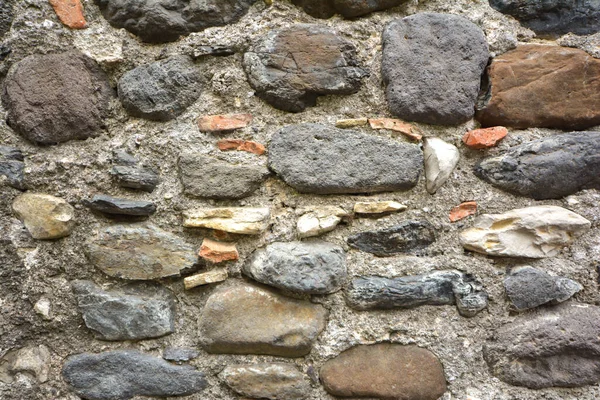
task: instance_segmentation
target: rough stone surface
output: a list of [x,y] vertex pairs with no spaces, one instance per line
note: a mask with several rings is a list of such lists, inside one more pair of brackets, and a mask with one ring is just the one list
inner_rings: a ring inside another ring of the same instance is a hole
[[425,163],[426,189],[430,194],[434,194],[449,178],[456,167],[460,159],[460,154],[457,147],[438,138],[433,137],[429,137],[424,140],[423,148],[423,152]]
[[98,354],[84,353],[71,356],[65,362],[62,371],[63,378],[74,390],[81,397],[92,400],[112,400],[116,399],[125,400],[138,396],[152,396],[161,397],[190,395],[202,391],[207,385],[204,374],[189,366],[175,366],[160,358],[149,356],[134,350],[118,350]]
[[382,343],[373,345],[362,345],[351,348],[325,363],[320,371],[321,380],[327,391],[332,395],[346,397],[361,397],[393,399],[428,400],[436,400],[442,396],[446,390],[446,382],[442,365],[436,356],[428,350],[414,346],[404,346],[399,344]]
[[0,176],[5,176],[8,181],[8,185],[16,189],[25,190],[24,173],[25,166],[24,161],[24,157],[21,151],[16,148],[8,146],[0,146]]
[[9,366],[10,373],[28,373],[34,375],[37,380],[42,383],[47,382],[49,378],[51,354],[47,346],[43,345],[25,347],[17,350],[12,361]]
[[84,29],[87,25],[85,18],[83,7],[80,0],[49,0],[49,1],[61,22],[66,26],[73,29]]
[[175,118],[181,114],[192,104],[197,100],[201,92],[200,81],[201,77],[190,57],[183,56],[175,56],[144,65],[139,66],[125,73],[118,82],[118,92],[119,98],[127,112],[133,116],[158,121],[167,121]]
[[261,288],[245,284],[216,289],[207,301],[199,321],[204,349],[210,353],[257,354],[275,355],[286,357],[300,357],[309,353],[317,337],[325,327],[327,312],[324,307],[305,301],[292,299]]
[[186,290],[188,290],[198,286],[206,285],[212,283],[216,283],[224,281],[228,279],[228,272],[226,268],[219,268],[210,271],[190,276],[184,279],[184,286]]
[[405,135],[410,138],[418,141],[422,140],[422,135],[418,134],[414,126],[405,122],[401,120],[389,118],[379,118],[375,119],[371,118],[368,121],[371,128],[376,130],[383,129],[390,130],[395,132],[399,132]]
[[492,127],[490,128],[485,128],[472,130],[468,132],[463,136],[462,140],[465,145],[473,149],[481,149],[493,147],[508,134],[508,130],[504,127]]
[[475,112],[475,104],[480,87],[480,80],[489,59],[488,47],[484,34],[480,28],[463,17],[449,14],[420,13],[394,21],[387,25],[383,34],[382,76],[386,87],[386,95],[390,111],[395,115],[406,120],[445,125],[456,125],[467,121],[472,118]]
[[58,239],[70,235],[75,226],[75,211],[73,207],[63,199],[45,194],[32,193],[28,192],[17,197],[12,204],[12,208],[15,214],[23,223],[33,238],[38,239]]
[[292,364],[280,363],[261,363],[257,364],[228,365],[219,375],[232,390],[241,395],[253,398],[281,400],[297,400],[306,399],[310,395],[311,387],[305,379],[303,374]]
[[252,278],[262,283],[279,288],[301,293],[314,294],[327,294],[339,290],[344,283],[347,275],[345,253],[341,247],[325,242],[275,242],[262,249],[256,250],[249,260],[243,267],[243,273]]
[[219,242],[206,238],[204,238],[200,249],[199,256],[208,261],[214,263],[218,263],[226,261],[234,261],[239,258],[239,254],[237,249],[235,243],[229,243]]
[[119,185],[126,188],[137,189],[152,193],[160,181],[157,173],[151,169],[138,166],[120,165],[116,165],[112,168],[111,173],[115,178]]
[[90,209],[108,214],[142,216],[148,216],[154,214],[156,211],[156,207],[154,203],[147,201],[140,201],[118,198],[106,195],[95,195],[92,199],[83,201],[83,204]]
[[184,219],[183,226],[191,228],[204,228],[239,234],[257,235],[263,233],[269,227],[270,213],[270,208],[232,207],[224,207],[222,208],[211,208],[188,210],[183,213]]
[[326,19],[332,17],[335,13],[340,14],[346,18],[353,18],[365,15],[375,11],[379,11],[394,7],[404,3],[407,0],[371,0],[367,1],[361,0],[292,0],[293,3],[303,8],[306,13],[316,18]]
[[244,55],[244,66],[250,85],[256,90],[256,94],[274,107],[285,111],[298,112],[315,105],[318,95],[344,95],[356,93],[361,85],[361,79],[369,74],[359,66],[354,45],[325,26],[301,24],[282,30],[272,30],[267,33],[265,38]]
[[422,171],[423,158],[421,150],[415,145],[407,144],[349,130],[340,129],[319,124],[299,124],[286,127],[274,135],[269,147],[269,167],[273,170],[289,185],[302,193],[332,194],[355,193],[367,193],[389,191],[406,190],[415,186]]
[[174,299],[168,291],[159,285],[141,284],[134,284],[123,288],[119,290],[105,291],[90,281],[77,280],[71,283],[73,291],[77,297],[79,307],[82,313],[86,326],[93,331],[99,339],[108,340],[136,340],[160,337],[174,332],[175,308]]
[[571,211],[557,206],[534,206],[513,210],[500,214],[485,214],[477,218],[472,227],[461,232],[460,237],[461,243],[465,249],[493,256],[540,258],[556,256],[562,248],[571,244],[578,237],[590,229],[590,221]]
[[104,127],[104,119],[108,113],[109,100],[113,95],[106,76],[94,61],[75,51],[70,51],[56,54],[36,55],[30,56],[13,65],[4,82],[2,97],[3,104],[8,113],[7,122],[13,129],[32,142],[48,144],[97,136]]
[[477,210],[477,202],[473,201],[464,202],[459,205],[452,208],[449,215],[450,222],[456,222],[461,220],[471,215],[476,214]]
[[0,5],[0,36],[2,36],[10,30],[12,23],[14,15],[12,2],[7,1],[3,1]]
[[556,135],[537,140],[512,148],[500,155],[484,159],[476,166],[474,172],[480,178],[502,189],[516,194],[533,198],[537,200],[560,198],[577,192],[583,189],[600,189],[600,159],[596,156],[600,150],[600,132],[574,132],[569,134]]
[[334,206],[322,206],[313,208],[299,218],[296,225],[299,237],[302,238],[317,236],[332,231],[345,218],[350,216],[345,210],[340,207]]
[[409,220],[391,227],[378,230],[361,232],[351,235],[348,239],[348,243],[351,247],[383,257],[386,256],[391,256],[402,253],[417,253],[431,245],[435,240],[435,232],[433,227],[427,220]]
[[484,127],[501,125],[516,128],[544,127],[568,130],[572,129],[579,130],[600,125],[600,60],[594,58],[582,50],[563,47],[532,44],[520,46],[516,49],[495,58],[488,69],[489,81],[489,88],[477,114],[477,118]]
[[253,118],[251,114],[229,114],[227,115],[210,115],[199,118],[198,123],[199,130],[202,132],[212,132],[216,133],[232,131],[246,127],[252,122]]
[[179,274],[181,270],[192,267],[198,260],[196,254],[197,250],[193,246],[171,233],[162,230],[152,225],[145,226],[131,225],[114,225],[103,229],[87,243],[86,250],[89,261],[98,268],[108,275],[124,279],[139,280],[155,279]]
[[163,353],[163,357],[165,360],[177,362],[186,362],[196,358],[199,356],[199,351],[191,348],[186,348],[170,347],[165,349]]

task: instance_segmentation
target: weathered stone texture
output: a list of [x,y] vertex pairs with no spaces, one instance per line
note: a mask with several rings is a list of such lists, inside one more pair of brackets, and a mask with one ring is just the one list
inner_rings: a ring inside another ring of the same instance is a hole
[[9,187],[10,186],[17,189],[25,190],[24,173],[25,166],[24,161],[24,156],[20,150],[16,148],[7,146],[0,146],[0,176],[5,176],[7,179]]
[[229,365],[220,373],[220,377],[225,381],[228,386],[241,395],[253,398],[281,400],[299,400],[308,398],[310,394],[311,388],[304,376],[293,364],[279,363],[262,363],[258,364]]
[[351,235],[348,239],[348,243],[351,247],[383,257],[387,256],[391,256],[402,253],[414,253],[425,249],[436,240],[433,226],[427,220],[408,220],[394,226],[374,231],[361,232]]
[[253,235],[261,234],[268,228],[270,219],[270,209],[265,207],[263,208],[238,207],[209,208],[197,209],[184,211],[183,216],[184,217],[183,226],[191,228],[201,228],[212,229],[231,233]]
[[105,195],[95,195],[91,198],[93,199],[81,201],[85,206],[96,211],[108,214],[138,216],[147,216],[156,213],[156,207],[154,203],[146,201],[139,201],[127,199],[117,198]]
[[335,13],[340,14],[346,18],[353,18],[365,15],[375,11],[379,11],[394,7],[404,3],[407,0],[317,0],[292,0],[293,3],[303,8],[306,13],[316,18],[326,19],[332,17]]
[[75,226],[75,210],[69,203],[62,199],[51,195],[27,192],[19,196],[13,201],[12,208],[17,217],[21,220],[33,238],[38,239],[58,239],[70,235]]

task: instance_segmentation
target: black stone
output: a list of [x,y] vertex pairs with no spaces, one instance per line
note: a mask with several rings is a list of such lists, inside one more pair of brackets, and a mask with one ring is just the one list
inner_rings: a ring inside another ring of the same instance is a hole
[[0,146],[0,176],[6,176],[8,181],[8,185],[16,189],[25,190],[24,175],[24,159],[23,155],[19,149],[6,146]]
[[165,360],[177,362],[177,363],[189,361],[198,357],[199,355],[199,351],[191,348],[186,348],[170,347],[163,350],[163,357]]
[[374,231],[361,232],[353,235],[348,238],[348,243],[351,247],[380,256],[390,256],[402,253],[415,253],[426,248],[436,240],[433,226],[427,220],[408,220],[392,227]]
[[198,58],[204,56],[210,55],[211,56],[229,56],[236,53],[236,49],[228,46],[199,46],[194,48],[193,55],[194,58]]
[[292,0],[292,3],[301,7],[310,15],[317,18],[330,18],[336,13],[340,14],[346,18],[353,18],[365,15],[375,11],[384,10],[405,3],[407,0],[321,0]]
[[84,200],[82,203],[87,207],[94,210],[109,214],[140,216],[148,216],[154,214],[156,211],[156,207],[153,202],[143,201],[139,201],[117,198],[105,195],[96,195],[90,200]]

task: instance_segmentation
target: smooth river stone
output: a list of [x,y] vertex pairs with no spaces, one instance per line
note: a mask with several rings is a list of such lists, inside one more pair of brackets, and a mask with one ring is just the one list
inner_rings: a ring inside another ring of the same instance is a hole
[[64,237],[70,235],[75,226],[75,209],[67,202],[64,199],[45,194],[33,193],[28,192],[20,195],[12,202],[12,208],[15,214],[23,223],[31,235],[35,239],[55,239]]
[[436,240],[434,227],[427,220],[408,220],[391,227],[378,230],[361,232],[351,235],[347,241],[350,246],[357,249],[383,257],[387,256],[391,256],[402,253],[417,253],[426,248]]
[[256,364],[240,364],[227,366],[220,374],[220,376],[230,388],[240,395],[252,398],[279,400],[297,400],[306,399],[310,395],[311,389],[309,384],[305,379],[305,375],[301,373],[295,365],[284,363],[258,363]]

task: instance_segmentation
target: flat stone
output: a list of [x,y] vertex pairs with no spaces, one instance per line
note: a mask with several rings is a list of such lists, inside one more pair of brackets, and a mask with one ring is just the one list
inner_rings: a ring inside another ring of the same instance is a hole
[[198,123],[199,130],[202,132],[215,133],[226,132],[244,128],[252,122],[253,118],[251,114],[229,114],[225,115],[209,115],[199,118]]
[[8,183],[8,185],[16,189],[25,190],[24,173],[25,166],[24,161],[24,157],[21,151],[17,148],[6,146],[0,146],[0,176],[6,176]]
[[317,236],[332,231],[345,218],[349,217],[349,213],[340,207],[334,206],[318,206],[311,209],[300,217],[297,222],[297,231],[300,238],[303,238]]
[[199,256],[208,261],[214,263],[218,263],[226,261],[234,261],[239,258],[239,254],[237,249],[235,243],[231,243],[219,242],[206,238],[204,238],[200,249]]
[[209,284],[214,283],[222,282],[228,279],[228,272],[226,268],[219,268],[206,272],[189,276],[184,279],[184,286],[187,291],[195,287]]
[[464,202],[452,208],[449,215],[450,222],[456,222],[461,220],[471,215],[476,214],[477,210],[477,202],[473,201]]
[[118,198],[106,195],[94,195],[91,200],[84,200],[82,203],[87,207],[94,210],[108,214],[142,216],[148,216],[154,214],[156,211],[156,207],[154,203],[146,201],[140,201]]
[[590,221],[575,213],[557,206],[534,206],[520,209],[515,209],[502,214],[484,214],[476,219],[473,227],[465,230],[460,235],[460,241],[465,249],[493,256],[540,258],[556,256],[562,248],[569,245],[579,236],[589,230],[591,225]]
[[13,373],[27,373],[31,374],[41,383],[47,382],[49,377],[51,356],[50,352],[47,346],[43,345],[39,345],[35,346],[25,347],[20,349],[15,353],[9,366],[9,371]]
[[208,299],[199,321],[203,346],[208,353],[247,354],[261,354],[288,357],[300,357],[308,354],[317,338],[326,326],[327,310],[322,306],[305,301],[288,298],[265,289],[245,284],[218,288]]
[[97,338],[104,340],[137,340],[161,337],[174,332],[175,307],[174,296],[163,287],[157,284],[133,284],[117,290],[107,291],[103,290],[92,282],[78,280],[71,283],[72,289],[76,296],[86,326],[94,332]]
[[12,202],[12,208],[15,214],[23,223],[31,235],[35,239],[58,239],[70,235],[76,225],[75,220],[75,210],[69,203],[60,198],[45,194],[32,193],[28,192],[20,195]]
[[316,18],[326,19],[332,17],[335,13],[340,14],[346,18],[353,18],[365,15],[377,11],[383,10],[397,6],[406,2],[408,0],[372,0],[368,1],[360,0],[292,0],[292,3],[303,8],[306,13]]
[[462,138],[463,143],[468,147],[474,149],[482,149],[496,146],[500,140],[507,136],[508,130],[504,127],[492,127],[490,128],[485,128],[468,131]]
[[266,151],[265,146],[261,144],[256,142],[239,139],[222,139],[217,142],[217,147],[222,151],[228,151],[232,150],[243,151],[251,153],[258,155],[263,155]]
[[178,164],[180,178],[186,194],[190,196],[219,199],[239,199],[249,196],[258,189],[264,180],[268,177],[269,173],[266,167],[245,163],[235,164],[197,153],[185,153],[180,155]]
[[241,19],[248,11],[250,7],[256,0],[228,0],[210,1],[204,0],[198,1],[166,2],[157,2],[153,0],[94,0],[109,23],[116,28],[123,28],[140,37],[143,41],[153,43],[162,43],[176,41],[181,36],[200,31],[213,26],[222,26],[234,23]]
[[224,207],[222,208],[209,208],[190,210],[184,211],[183,215],[184,219],[183,226],[191,228],[201,228],[212,229],[231,233],[255,235],[260,234],[266,231],[269,225],[270,217],[270,208],[234,207]]
[[484,33],[479,27],[462,16],[432,13],[420,13],[390,22],[383,32],[382,78],[386,86],[386,97],[392,114],[402,119],[439,125],[455,125],[463,123],[471,119],[475,112],[475,104],[479,93],[481,76],[488,62],[489,55],[487,42]]
[[339,290],[346,280],[347,273],[344,249],[338,246],[327,242],[277,242],[269,245],[264,248],[256,250],[242,268],[244,274],[262,283],[278,288],[300,293],[315,294],[327,294]]
[[379,118],[377,119],[369,119],[369,124],[372,129],[381,129],[390,130],[395,132],[399,132],[412,139],[418,141],[422,140],[422,135],[418,134],[414,126],[403,121],[398,119],[386,118]]
[[[274,107],[288,112],[299,112],[316,104],[317,97],[321,95],[346,95],[358,92],[361,85],[361,79],[368,75],[367,71],[360,67],[354,45],[329,28],[321,25],[298,24],[289,28],[278,30],[269,30],[263,39],[244,55],[244,67],[250,84],[256,91],[256,95]],[[305,49],[312,49],[308,53]]]
[[345,292],[347,302],[350,307],[360,310],[389,309],[405,309],[418,307],[424,305],[456,305],[460,314],[466,317],[472,317],[487,307],[488,301],[488,296],[481,283],[474,276],[454,270],[444,270],[431,272],[423,275],[407,276],[392,278],[387,278],[376,276],[366,276],[353,279]]
[[112,168],[111,173],[114,177],[119,185],[119,186],[127,188],[142,190],[147,192],[151,192],[155,189],[159,182],[159,176],[154,170],[138,166],[116,165]]
[[581,130],[600,125],[600,110],[597,106],[600,102],[600,60],[594,58],[582,50],[557,46],[535,45],[522,45],[513,50],[494,58],[488,70],[490,86],[476,117],[483,127],[502,126],[517,128],[541,127],[568,130]]
[[167,121],[175,118],[180,115],[192,104],[197,100],[201,92],[200,80],[201,76],[190,57],[184,56],[174,56],[169,58],[139,66],[127,72],[119,79],[118,86],[119,99],[129,114],[136,117],[159,121]]
[[112,400],[116,399],[127,400],[137,396],[151,396],[162,397],[190,395],[202,391],[207,385],[204,374],[189,366],[175,366],[160,358],[153,357],[134,350],[118,350],[95,354],[89,353],[78,354],[68,357],[63,366],[62,373],[64,379],[74,390],[77,395],[90,400]]
[[412,345],[408,346],[388,343],[381,343],[372,345],[361,345],[353,347],[325,363],[320,371],[321,380],[327,392],[335,396],[346,397],[371,397],[390,399],[430,400],[436,400],[442,396],[446,390],[446,381],[442,365],[437,357],[431,351]]
[[72,29],[81,29],[86,28],[87,24],[85,19],[83,7],[80,0],[48,0],[61,22],[66,26]]
[[347,241],[350,246],[357,249],[383,257],[404,253],[417,253],[426,248],[435,241],[435,231],[432,225],[426,220],[408,220],[392,227],[378,230],[361,232],[351,235]]
[[124,279],[139,280],[147,280],[179,275],[181,270],[192,267],[198,261],[195,248],[175,235],[160,229],[152,225],[143,226],[135,225],[115,225],[102,229],[87,243],[86,253],[91,263],[108,275]]
[[477,176],[495,186],[512,193],[533,198],[537,200],[562,198],[584,189],[600,189],[600,159],[596,156],[600,150],[600,132],[575,132],[565,134],[555,135],[510,148],[509,150],[500,155],[484,159],[476,165],[474,171]]
[[196,358],[199,356],[199,351],[195,349],[191,348],[168,347],[163,352],[163,359],[170,361],[178,362],[186,362]]
[[411,189],[416,185],[423,168],[423,156],[418,146],[361,133],[356,131],[340,129],[319,124],[300,124],[287,126],[274,135],[269,146],[269,167],[289,185],[302,193],[332,194],[370,193]]
[[257,363],[255,364],[240,364],[227,366],[219,375],[222,380],[234,391],[238,394],[252,398],[268,399],[279,400],[277,399],[296,400],[300,400],[308,398],[311,388],[304,375],[299,371],[295,365],[283,363]]
[[4,82],[2,97],[3,104],[8,113],[7,120],[10,127],[30,141],[45,144],[50,144],[97,136],[104,127],[104,119],[108,113],[109,101],[113,93],[105,74],[93,60],[76,51],[42,55],[38,54],[27,57],[12,66]]
[[426,187],[428,193],[433,194],[447,181],[459,162],[460,158],[460,153],[457,147],[438,138],[433,137],[429,137],[424,140],[423,148],[425,163]]
[[566,301],[579,291],[583,290],[583,287],[577,282],[567,278],[550,275],[544,271],[527,266],[523,266],[512,270],[509,275],[505,278],[504,283],[507,295],[513,306],[518,310],[527,310],[547,303],[556,304]]
[[356,118],[354,119],[347,119],[337,120],[335,126],[338,128],[340,128],[344,129],[356,127],[367,125],[369,120],[366,118]]
[[508,384],[535,389],[554,387],[577,387],[600,384],[600,370],[598,366],[600,362],[600,307],[574,302],[569,302],[558,306],[527,314],[498,329],[490,340],[483,346],[483,354],[492,374]]
[[380,201],[378,202],[359,202],[355,203],[353,209],[354,213],[366,215],[391,213],[404,211],[408,209],[407,206],[395,201]]

